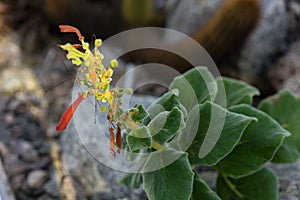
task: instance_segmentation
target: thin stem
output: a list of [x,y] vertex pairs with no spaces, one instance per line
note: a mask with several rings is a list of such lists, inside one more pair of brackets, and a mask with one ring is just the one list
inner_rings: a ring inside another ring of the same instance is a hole
[[165,147],[164,145],[161,145],[153,140],[152,141],[152,148],[153,148],[157,150],[161,149]]
[[224,179],[227,184],[232,191],[240,198],[244,198],[243,194],[242,194],[237,190],[235,185],[226,177],[228,176],[223,176]]

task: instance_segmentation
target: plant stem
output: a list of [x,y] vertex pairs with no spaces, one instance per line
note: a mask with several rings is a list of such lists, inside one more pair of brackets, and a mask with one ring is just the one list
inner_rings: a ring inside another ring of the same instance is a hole
[[240,198],[244,198],[243,194],[242,194],[237,190],[235,185],[226,177],[228,176],[223,176],[224,179],[227,184],[232,191]]
[[162,148],[166,146],[162,145],[161,145],[153,140],[152,141],[152,148],[156,149],[157,150],[161,149]]

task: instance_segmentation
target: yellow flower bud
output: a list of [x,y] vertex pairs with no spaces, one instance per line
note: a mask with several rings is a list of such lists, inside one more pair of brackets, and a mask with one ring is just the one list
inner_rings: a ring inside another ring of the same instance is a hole
[[110,66],[113,67],[117,67],[118,65],[118,61],[115,59],[114,59],[110,62]]
[[95,47],[100,47],[102,44],[102,40],[100,39],[96,39],[94,43],[95,45]]

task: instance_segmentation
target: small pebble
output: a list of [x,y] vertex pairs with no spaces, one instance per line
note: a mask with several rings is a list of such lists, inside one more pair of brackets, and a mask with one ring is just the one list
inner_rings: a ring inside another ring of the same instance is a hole
[[15,176],[11,179],[10,184],[13,191],[16,191],[20,189],[25,178],[25,175],[24,174],[20,174]]
[[52,178],[44,184],[44,188],[46,192],[52,196],[57,197],[61,196],[60,195],[58,187],[55,179],[55,175],[54,174],[50,177]]
[[32,165],[30,165],[32,169],[41,169],[46,168],[50,163],[51,165],[51,158],[48,156],[44,156],[42,157],[37,161],[33,163],[30,164]]
[[9,152],[9,151],[6,146],[3,142],[0,142],[0,154],[1,158],[4,158],[8,156]]
[[30,166],[20,160],[19,160],[17,156],[13,154],[9,154],[4,160],[4,166],[8,176],[10,178],[18,174],[24,173],[26,171],[30,169]]
[[53,200],[53,198],[46,194],[42,195],[41,196],[36,199],[38,200]]
[[14,119],[14,115],[12,113],[8,113],[4,115],[4,122],[8,124],[9,124],[13,123]]
[[18,144],[19,146],[17,147],[18,151],[19,154],[24,161],[33,162],[38,161],[39,158],[38,153],[33,147],[32,144],[26,141],[23,141]]
[[46,180],[47,180],[48,176],[46,171],[42,170],[35,170],[33,171],[32,171],[28,174],[26,182],[27,186],[32,189],[37,189],[41,188]]
[[57,124],[52,124],[50,125],[49,126],[49,127],[46,132],[47,136],[51,138],[55,138],[60,135],[60,133],[56,131],[55,130],[55,125]]

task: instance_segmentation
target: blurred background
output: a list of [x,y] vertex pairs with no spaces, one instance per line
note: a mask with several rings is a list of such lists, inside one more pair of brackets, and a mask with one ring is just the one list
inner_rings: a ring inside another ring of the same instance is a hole
[[[87,41],[92,42],[96,37],[104,40],[120,32],[134,28],[151,26],[168,28],[187,34],[204,47],[214,60],[222,74],[243,80],[259,88],[263,97],[271,95],[280,89],[287,88],[300,95],[300,0],[164,0],[34,0],[0,0],[0,157],[0,195],[9,195],[2,199],[146,199],[141,189],[132,191],[119,186],[116,182],[114,173],[99,164],[94,164],[89,160],[82,159],[88,153],[81,153],[75,140],[63,138],[55,132],[55,124],[69,103],[76,68],[64,58],[65,53],[57,48],[57,44],[63,44],[70,41],[77,42],[75,34],[61,34],[57,25],[71,25],[78,28]],[[168,52],[154,49],[146,49],[130,52],[119,59],[120,65],[115,76],[120,75],[130,68],[143,63],[155,62],[169,65],[180,72],[184,72],[191,68],[190,63],[180,57]],[[167,89],[156,85],[149,85],[135,91],[142,95],[160,96]],[[174,45],[184,45],[184,41],[173,39]],[[147,74],[137,74],[138,79],[148,79]],[[74,155],[78,151],[82,160],[78,162],[78,155]],[[141,40],[146,38],[135,38]]]

